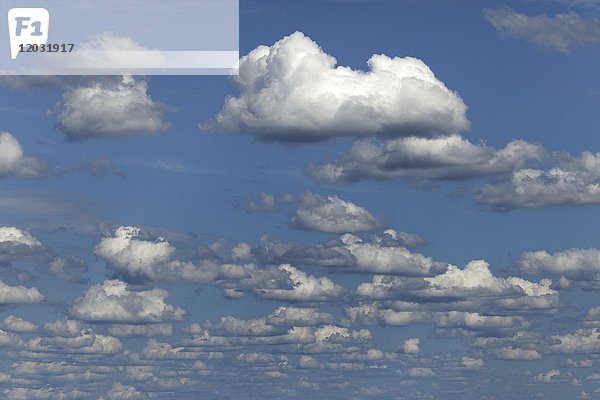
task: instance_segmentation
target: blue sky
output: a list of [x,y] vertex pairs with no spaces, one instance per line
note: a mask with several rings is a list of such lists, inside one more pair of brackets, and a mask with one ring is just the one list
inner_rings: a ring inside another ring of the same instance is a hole
[[600,303],[600,246],[596,240],[600,198],[600,159],[594,134],[599,124],[600,11],[595,1],[289,1],[240,1],[240,49],[242,57],[239,77],[193,76],[3,78],[0,82],[0,335],[0,388],[5,398],[197,399],[240,398],[472,399],[593,398],[600,396]]

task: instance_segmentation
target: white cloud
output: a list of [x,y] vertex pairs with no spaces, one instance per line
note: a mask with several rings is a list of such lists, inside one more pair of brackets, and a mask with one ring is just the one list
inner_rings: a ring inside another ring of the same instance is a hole
[[508,360],[537,360],[542,358],[541,354],[537,350],[508,347],[504,347],[497,350],[496,354],[499,359]]
[[558,14],[554,16],[542,15],[530,16],[516,12],[508,7],[495,10],[489,9],[484,11],[484,16],[494,27],[500,36],[517,39],[522,39],[528,42],[541,47],[567,53],[572,46],[600,43],[600,19],[593,17],[585,17],[576,13]]
[[15,227],[8,227],[4,226],[0,228],[0,243],[7,243],[17,245],[24,245],[28,247],[34,247],[41,246],[41,243],[32,235],[28,232],[22,230]]
[[552,281],[545,279],[538,283],[525,280],[517,277],[499,278],[493,275],[488,263],[482,260],[476,260],[468,263],[464,269],[450,265],[445,273],[431,277],[419,278],[405,278],[383,275],[375,275],[370,283],[363,283],[358,286],[357,292],[361,298],[384,300],[389,299],[398,299],[408,297],[419,303],[438,303],[445,304],[449,307],[456,306],[451,302],[459,302],[458,307],[479,310],[486,305],[493,310],[499,308],[511,310],[537,309],[541,310],[554,309],[558,304],[558,292],[550,288]]
[[472,370],[476,370],[484,367],[486,362],[482,359],[478,358],[472,358],[468,357],[464,356],[466,357],[462,357],[461,364],[467,369]]
[[[176,249],[161,237],[155,240],[146,240],[141,237],[141,229],[129,226],[122,226],[117,228],[113,236],[102,238],[95,250],[96,255],[105,259],[111,268],[127,279],[136,280],[163,281],[171,281],[178,280],[209,283],[218,276],[219,272],[227,274],[227,267],[220,267],[213,263],[207,263],[197,266],[190,262],[185,262],[170,259]],[[233,265],[229,270],[237,270]]]
[[123,345],[117,338],[110,336],[98,334],[91,329],[84,329],[76,335],[64,337],[63,336],[45,337],[39,337],[29,340],[26,344],[26,348],[32,352],[53,353],[61,355],[65,353],[84,354],[115,354],[123,349]]
[[435,261],[431,258],[418,253],[413,253],[403,246],[397,232],[393,230],[386,230],[383,235],[376,235],[371,242],[366,242],[354,235],[346,234],[341,237],[342,247],[348,250],[355,259],[355,264],[351,270],[357,272],[402,275],[409,276],[426,276],[445,271],[447,267],[446,263]]
[[594,328],[590,329],[579,329],[575,332],[571,334],[550,336],[555,343],[549,347],[551,351],[557,353],[574,353],[593,354],[600,353],[600,328]]
[[141,354],[141,359],[156,360],[163,360],[186,359],[195,359],[199,355],[192,352],[187,352],[184,347],[174,347],[167,343],[159,342],[154,339],[149,339]]
[[44,245],[29,232],[15,227],[0,227],[0,263],[5,263],[9,266],[12,261],[23,261],[24,259],[35,262],[36,266],[66,281],[80,283],[85,281],[84,275],[87,270],[87,264],[83,260],[76,257],[56,257],[52,249]]
[[523,166],[529,160],[540,160],[545,154],[543,147],[518,140],[512,141],[502,149],[498,150],[483,144],[473,144],[459,135],[454,134],[446,137],[429,138],[409,137],[383,141],[363,140],[355,142],[350,149],[336,160],[315,166],[309,165],[306,172],[318,181],[330,183],[346,183],[369,179],[384,180],[398,178],[415,178],[425,180],[459,180],[507,173]]
[[[495,277],[492,273],[487,262],[479,259],[468,263],[466,267],[462,270],[455,266],[451,266],[444,274],[424,279],[431,286],[427,289],[416,293],[429,297],[462,297],[479,293],[485,295],[508,296],[499,303],[510,308],[527,305],[533,308],[551,308],[557,306],[558,293],[550,288],[551,280],[543,280],[538,283],[531,282],[517,277],[501,278]],[[519,301],[518,296],[537,298],[538,302]]]
[[600,203],[600,153],[584,152],[580,158],[568,156],[568,160],[560,163],[556,166],[547,170],[531,169],[522,169],[514,171],[509,179],[487,185],[480,189],[475,197],[477,202],[497,209],[506,210],[518,208],[531,208],[557,206],[573,206]]
[[298,301],[326,301],[342,299],[346,293],[344,288],[336,284],[327,277],[316,277],[305,273],[297,269],[290,265],[280,265],[279,270],[287,274],[291,282],[291,288],[278,288],[274,289],[268,288],[261,288],[255,289],[256,293],[261,297],[271,299]]
[[600,328],[600,306],[596,307],[593,307],[589,309],[584,319],[584,324],[587,326],[594,326],[598,328]]
[[272,354],[260,352],[254,352],[250,353],[241,353],[236,359],[236,360],[248,363],[272,363],[275,361],[275,357]]
[[239,319],[234,317],[229,316],[227,317],[222,317],[219,324],[216,328],[221,331],[224,335],[239,336],[260,336],[272,334],[278,330],[276,328],[266,323],[266,318],[262,318],[250,320]]
[[150,265],[161,263],[168,261],[175,250],[167,241],[161,240],[156,241],[142,240],[137,239],[142,231],[138,228],[129,226],[122,226],[116,229],[113,237],[107,237],[103,238],[95,249],[95,253],[109,262],[118,265],[126,266],[130,269],[142,269],[146,268]]
[[31,157],[25,155],[19,142],[14,136],[7,132],[0,132],[0,178],[10,176],[14,176],[22,178],[30,178],[41,177],[47,172],[47,168],[46,164],[35,158]]
[[387,229],[381,233],[376,234],[364,240],[354,234],[345,234],[340,236],[339,240],[330,240],[317,245],[305,245],[275,241],[271,241],[263,237],[260,244],[253,252],[258,262],[270,264],[290,263],[298,265],[331,267],[343,272],[360,273],[368,274],[375,273],[409,276],[428,276],[445,271],[447,267],[446,263],[435,261],[431,258],[418,253],[411,252],[407,247],[413,247],[422,245],[426,243],[424,239],[417,235],[404,232],[398,232],[392,229]]
[[82,321],[70,319],[66,319],[62,320],[57,320],[46,323],[43,327],[45,331],[55,336],[68,337],[75,337],[80,335],[86,327]]
[[99,400],[132,400],[145,399],[149,397],[142,392],[138,391],[135,387],[131,386],[124,385],[117,382],[113,383],[110,389],[105,396],[99,398]]
[[82,297],[76,299],[70,311],[72,317],[87,321],[153,322],[174,321],[183,320],[186,311],[178,307],[164,303],[169,292],[161,289],[156,289],[135,292],[128,289],[127,283],[117,280],[108,280],[103,283],[88,288]]
[[381,309],[377,303],[362,303],[356,306],[346,307],[345,312],[351,323],[370,325],[380,324],[390,326],[407,326],[413,324],[432,322],[434,319],[433,313],[420,311],[398,311],[390,309]]
[[136,81],[133,77],[123,76],[120,80],[108,79],[87,82],[79,86],[68,86],[65,90],[62,100],[58,105],[58,126],[65,134],[68,140],[75,141],[100,137],[116,137],[134,133],[155,134],[165,131],[170,125],[164,121],[164,114],[167,108],[153,101],[147,92],[148,87],[146,81]]
[[409,376],[414,377],[431,377],[434,375],[433,371],[429,368],[420,367],[417,367],[409,369]]
[[519,258],[515,264],[525,273],[532,274],[548,273],[561,275],[570,281],[574,281],[582,286],[588,286],[592,287],[600,285],[600,250],[592,248],[586,249],[571,248],[563,251],[551,254],[545,251],[538,251],[524,252]]
[[418,338],[412,338],[404,341],[402,348],[404,352],[405,353],[412,354],[416,354],[420,352],[420,339]]
[[369,325],[404,326],[419,324],[432,324],[451,333],[458,332],[472,334],[495,335],[504,335],[512,333],[521,328],[529,326],[523,318],[518,316],[494,315],[486,315],[476,312],[469,312],[453,310],[447,311],[437,311],[432,307],[418,305],[412,310],[398,310],[390,308],[381,308],[378,303],[364,303],[357,306],[346,307],[345,311],[351,323],[356,323]]
[[448,89],[421,60],[409,57],[404,58],[375,55],[367,62],[371,70],[366,72],[336,65],[336,59],[327,54],[313,41],[299,31],[278,41],[272,46],[259,46],[240,60],[239,76],[232,78],[240,96],[227,98],[223,109],[213,122],[206,124],[201,127],[224,132],[252,132],[261,140],[296,142],[316,141],[338,136],[371,136],[377,134],[398,136],[444,134],[468,129],[469,123],[465,114],[467,108],[458,95]]
[[171,324],[161,323],[159,324],[146,324],[142,325],[120,324],[114,324],[110,326],[108,330],[110,334],[119,337],[135,337],[139,336],[143,337],[166,336],[170,336],[174,333]]
[[7,315],[0,326],[4,329],[8,331],[15,332],[34,332],[38,330],[37,326],[33,323],[16,316],[12,315]]
[[325,324],[330,324],[334,321],[332,315],[327,313],[321,312],[314,308],[306,308],[290,306],[282,306],[277,309],[267,317],[266,322],[271,325],[280,326],[313,326]]
[[1,329],[0,330],[0,347],[11,346],[16,346],[22,344],[20,337],[18,335],[11,332],[7,332]]
[[521,317],[509,316],[487,315],[472,312],[451,311],[444,313],[439,313],[436,317],[436,323],[439,327],[446,328],[457,328],[466,329],[471,331],[488,332],[510,332],[527,325]]
[[276,201],[274,196],[268,193],[260,192],[262,193],[254,194],[248,197],[244,203],[244,209],[249,212],[266,211],[270,211],[274,210]]
[[363,207],[357,205],[349,201],[343,200],[336,196],[322,196],[310,193],[305,193],[299,197],[298,201],[300,205],[291,221],[292,225],[298,228],[331,233],[344,233],[377,229],[381,224],[379,220]]
[[52,399],[78,399],[83,397],[81,396],[86,396],[86,392],[75,389],[71,390],[63,390],[52,388],[39,388],[39,389],[19,387],[14,387],[9,389],[5,389],[3,392],[7,399],[14,400]]
[[88,271],[87,263],[82,259],[75,257],[55,257],[47,264],[48,271],[57,277],[68,282],[81,283],[86,281],[84,274]]
[[555,369],[547,371],[546,373],[541,373],[533,377],[534,380],[542,382],[549,383],[552,379],[561,375],[560,371],[556,369]]
[[12,304],[31,303],[37,303],[42,301],[46,298],[42,295],[36,287],[28,288],[21,286],[11,286],[4,283],[5,282],[0,281],[0,305]]

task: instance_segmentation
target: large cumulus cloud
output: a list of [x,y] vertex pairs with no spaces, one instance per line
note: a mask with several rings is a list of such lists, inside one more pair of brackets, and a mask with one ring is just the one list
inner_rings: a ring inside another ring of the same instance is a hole
[[383,135],[397,136],[446,134],[466,129],[470,126],[466,116],[466,106],[458,95],[447,88],[433,73],[423,61],[410,57],[389,57],[385,55],[374,55],[368,60],[369,72],[336,65],[338,61],[301,32],[297,32],[278,41],[271,46],[259,46],[240,60],[239,76],[232,79],[240,95],[227,99],[222,110],[213,121],[200,126],[204,128],[225,132],[251,132],[260,140],[291,142],[303,142],[316,141],[338,136],[360,136]]

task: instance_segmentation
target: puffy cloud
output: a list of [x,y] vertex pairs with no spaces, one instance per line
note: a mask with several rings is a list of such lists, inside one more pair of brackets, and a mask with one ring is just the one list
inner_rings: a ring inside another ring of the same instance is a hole
[[313,326],[325,324],[331,324],[333,321],[333,316],[327,313],[321,312],[314,308],[306,308],[290,306],[283,306],[278,308],[266,318],[266,322],[271,325],[280,326]]
[[140,356],[142,359],[155,360],[164,360],[187,359],[194,359],[198,357],[198,355],[194,353],[185,351],[185,347],[174,347],[167,343],[159,342],[154,339],[149,339]]
[[508,360],[536,360],[541,359],[541,355],[539,351],[531,349],[516,348],[510,347],[504,347],[496,350],[496,355],[499,359]]
[[21,340],[19,336],[13,333],[4,331],[5,330],[0,329],[0,347],[11,346],[16,346],[22,344]]
[[81,283],[87,281],[84,275],[88,269],[87,263],[82,259],[75,257],[55,257],[48,263],[48,271],[57,277],[68,282]]
[[202,347],[208,347],[219,346],[227,348],[233,346],[268,345],[283,345],[314,344],[316,339],[315,333],[315,329],[311,327],[292,327],[285,333],[281,334],[259,335],[240,336],[230,335],[225,336],[213,335],[208,331],[204,331],[202,334],[193,336],[192,338],[181,341],[185,346]]
[[262,318],[250,320],[244,320],[229,316],[230,317],[222,317],[220,322],[216,328],[226,335],[237,336],[259,336],[272,334],[278,330],[266,323],[266,318]]
[[459,135],[455,134],[445,137],[429,138],[409,137],[383,141],[363,140],[355,142],[350,149],[336,160],[315,166],[309,165],[306,172],[318,181],[330,183],[343,183],[354,182],[366,179],[375,179],[382,180],[398,178],[413,178],[425,180],[460,180],[483,176],[489,176],[507,173],[524,166],[528,160],[538,160],[546,156],[543,147],[518,140],[512,141],[502,149],[498,150],[483,144],[473,144]]
[[66,319],[62,320],[57,320],[46,323],[43,327],[44,331],[45,331],[55,336],[68,337],[72,337],[79,336],[83,331],[86,327],[82,321],[70,319]]
[[95,354],[100,355],[115,354],[122,350],[123,346],[121,342],[115,337],[99,334],[90,329],[84,329],[77,334],[68,336],[38,337],[28,341],[25,346],[29,351],[34,352],[62,354],[66,353],[81,354]]
[[478,358],[472,358],[468,357],[464,356],[466,357],[462,357],[461,364],[467,369],[472,370],[476,370],[484,367],[486,362],[482,359]]
[[132,324],[114,324],[110,326],[108,330],[110,334],[119,337],[139,337],[170,336],[174,333],[171,324],[161,323],[159,324],[131,325]]
[[558,302],[558,293],[550,288],[551,280],[543,280],[538,283],[531,282],[517,277],[510,277],[506,279],[493,276],[488,263],[482,260],[476,260],[468,263],[463,270],[451,265],[446,273],[437,276],[423,279],[431,286],[427,289],[416,293],[430,297],[464,297],[479,294],[485,296],[507,296],[498,303],[508,308],[518,308],[523,305],[532,308],[546,309],[555,307]]
[[429,368],[420,367],[417,367],[409,369],[409,376],[414,377],[430,377],[434,376],[434,375],[433,371]]
[[305,273],[288,264],[279,266],[279,270],[289,275],[291,283],[291,288],[278,288],[274,289],[268,288],[257,288],[255,290],[260,297],[272,299],[295,301],[323,301],[340,300],[345,296],[346,290],[326,277],[316,277]]
[[31,157],[25,155],[19,142],[14,136],[7,132],[0,132],[0,178],[8,176],[14,176],[22,178],[34,178],[43,176],[47,173],[47,168],[46,164],[35,158]]
[[571,46],[600,43],[600,19],[593,17],[585,17],[576,13],[558,14],[554,16],[543,15],[531,16],[518,13],[509,8],[495,9],[488,9],[484,11],[484,16],[494,27],[500,36],[516,39],[521,39],[538,46],[562,52],[568,53]]
[[558,292],[550,288],[551,280],[543,280],[538,283],[528,281],[517,277],[499,278],[493,275],[487,262],[479,259],[468,263],[464,270],[452,265],[442,274],[421,279],[396,277],[383,275],[375,275],[370,283],[363,283],[358,286],[357,291],[359,297],[373,299],[403,299],[407,298],[420,303],[438,303],[442,306],[468,308],[479,310],[488,305],[492,310],[499,308],[511,310],[516,309],[554,309],[558,304]]
[[346,307],[345,311],[351,323],[355,324],[395,326],[405,326],[417,324],[432,324],[451,333],[463,333],[483,335],[505,335],[510,334],[521,328],[528,326],[527,322],[522,317],[499,315],[486,315],[476,312],[469,312],[452,310],[448,311],[436,311],[427,307],[417,306],[415,310],[397,310],[390,308],[383,308],[377,303],[365,303],[350,307]]
[[420,352],[420,339],[418,338],[412,338],[404,341],[402,348],[403,352],[405,353],[412,354],[416,354]]
[[153,241],[136,239],[140,236],[141,231],[138,227],[122,226],[116,229],[113,237],[107,237],[103,238],[95,249],[95,253],[106,260],[113,265],[126,267],[131,270],[142,269],[152,265],[162,263],[168,261],[175,250],[169,243],[163,240]]
[[578,285],[586,287],[596,287],[600,286],[600,250],[592,248],[588,249],[582,249],[574,248],[551,254],[545,251],[538,251],[524,252],[515,263],[524,272],[530,274],[550,273],[563,276],[560,282],[564,286],[570,286],[570,280],[575,281]]
[[590,329],[579,329],[575,332],[571,334],[550,336],[554,343],[550,347],[550,351],[557,353],[576,353],[591,354],[600,353],[600,328],[594,328]]
[[555,369],[542,373],[541,373],[533,377],[534,380],[542,382],[549,383],[552,379],[561,375],[560,371],[556,369]]
[[432,312],[416,311],[398,311],[391,309],[383,309],[376,303],[362,303],[356,306],[345,307],[345,313],[349,318],[349,322],[353,324],[358,324],[373,325],[378,324],[390,326],[405,326],[415,324],[425,323],[434,321],[434,316]]
[[[197,266],[190,262],[186,262],[170,259],[176,250],[163,238],[152,240],[144,239],[140,228],[128,226],[122,226],[117,228],[113,236],[102,238],[95,250],[96,255],[105,259],[111,268],[125,279],[135,281],[172,281],[177,280],[209,283],[218,276],[220,271],[226,273],[226,268],[220,268],[217,264],[207,263]],[[236,269],[233,265],[230,269]]]
[[28,232],[22,230],[15,227],[5,227],[0,227],[0,244],[24,245],[30,248],[34,247],[41,246],[41,243],[32,235]]
[[128,227],[119,227],[113,237],[104,237],[96,248],[96,254],[106,259],[110,268],[129,281],[184,281],[213,284],[224,289],[228,298],[241,298],[245,292],[251,292],[262,298],[281,299],[296,301],[320,301],[337,299],[346,291],[340,286],[335,284],[326,277],[316,278],[288,265],[277,267],[270,265],[263,267],[248,263],[239,265],[236,261],[251,261],[251,245],[241,243],[229,249],[220,241],[209,246],[200,248],[199,253],[204,256],[198,264],[171,259],[176,249],[163,239],[151,240],[142,238],[140,228]]
[[16,400],[43,399],[77,399],[87,395],[87,393],[76,389],[70,390],[61,390],[53,388],[42,388],[38,389],[19,387],[13,387],[15,388],[6,389],[4,393],[7,399]]
[[79,165],[77,169],[82,172],[86,172],[90,175],[95,177],[104,175],[110,173],[120,176],[126,176],[125,172],[118,168],[112,160],[103,156],[102,158],[94,158],[88,159],[83,162]]
[[11,267],[11,263],[16,260],[24,258],[36,258],[45,255],[47,250],[31,233],[15,227],[3,226],[0,229],[0,263],[5,267]]
[[0,282],[0,305],[13,304],[36,303],[43,301],[45,299],[44,295],[40,293],[36,287],[28,288],[21,286],[12,286],[8,285],[1,281]]
[[243,362],[248,363],[273,363],[275,360],[275,358],[272,354],[259,352],[254,352],[250,353],[241,353],[236,359]]
[[446,270],[448,264],[435,261],[428,257],[421,254],[412,252],[407,248],[421,245],[425,243],[424,239],[414,234],[387,229],[383,233],[374,235],[366,241],[353,234],[344,234],[337,240],[331,240],[315,246],[309,246],[292,243],[272,242],[264,238],[254,252],[258,261],[270,263],[291,263],[301,265],[317,265],[339,269],[340,271],[356,273],[377,273],[410,276],[429,276]]
[[243,208],[248,212],[269,211],[275,210],[278,205],[293,205],[297,207],[294,214],[290,220],[290,224],[296,228],[331,233],[342,233],[363,231],[377,229],[382,223],[366,209],[347,200],[342,199],[335,195],[327,196],[307,192],[296,196],[288,193],[278,197],[265,193],[252,194],[247,197]]
[[590,308],[584,319],[584,324],[587,326],[594,326],[598,328],[600,328],[600,306],[596,307]]
[[380,221],[376,218],[366,209],[351,202],[343,200],[336,196],[322,196],[310,193],[301,195],[299,200],[300,206],[297,210],[291,221],[292,225],[298,228],[331,233],[341,233],[363,231],[377,229],[380,225]]
[[467,129],[469,124],[465,114],[467,108],[458,95],[448,89],[421,60],[409,57],[404,58],[373,55],[368,62],[371,71],[366,72],[336,65],[336,59],[327,54],[313,41],[299,31],[278,41],[272,46],[259,46],[240,60],[239,76],[232,78],[240,96],[227,98],[224,107],[215,120],[200,127],[223,132],[251,132],[260,140],[295,142],[316,141],[338,136],[358,136],[387,135],[396,136],[446,134]]
[[108,280],[103,283],[88,288],[82,297],[77,298],[70,310],[70,316],[87,321],[158,322],[173,320],[183,320],[186,311],[178,307],[164,303],[169,292],[161,289],[156,289],[135,292],[128,289],[127,283],[117,280]]
[[85,281],[84,274],[87,270],[87,264],[81,259],[74,257],[57,257],[52,249],[44,245],[30,233],[21,229],[14,227],[0,227],[0,263],[4,262],[9,263],[18,259],[29,258],[33,260],[39,267],[61,279],[66,281],[80,283]]
[[445,271],[447,267],[447,263],[437,262],[428,257],[418,253],[413,253],[401,244],[403,241],[399,234],[393,230],[386,230],[383,234],[374,236],[372,241],[366,242],[356,236],[350,234],[342,235],[341,240],[342,244],[351,254],[356,260],[354,265],[351,269],[356,272],[387,274],[410,276],[426,276]]
[[479,259],[474,261],[470,261],[464,269],[451,265],[445,273],[425,279],[430,285],[434,291],[441,291],[443,295],[453,294],[451,292],[475,290],[483,289],[492,294],[498,294],[510,290],[510,285],[508,281],[504,279],[495,277],[492,273],[487,262]]
[[0,326],[4,329],[8,331],[15,332],[34,332],[38,329],[36,325],[19,317],[13,315],[9,315],[5,318]]
[[134,400],[150,398],[144,393],[139,391],[134,387],[125,385],[117,382],[112,385],[110,389],[105,396],[99,398],[99,400]]
[[65,90],[62,100],[58,105],[58,126],[65,134],[68,140],[75,141],[100,137],[116,137],[134,133],[155,134],[166,130],[170,126],[163,119],[166,107],[154,102],[147,93],[147,83],[143,81],[136,81],[133,77],[123,76],[120,80],[108,79],[87,82],[81,86],[68,86]]
[[518,208],[531,208],[557,206],[571,206],[600,203],[600,153],[584,152],[580,158],[567,156],[568,160],[560,163],[556,166],[547,170],[531,169],[522,169],[514,171],[508,180],[503,180],[487,185],[480,189],[476,195],[476,202],[501,210],[508,210]]
[[503,334],[508,332],[512,332],[527,325],[523,318],[511,316],[483,315],[478,313],[470,312],[450,311],[445,313],[439,313],[436,317],[436,324],[442,328],[456,328],[465,329],[469,331],[480,332],[487,334]]
[[275,209],[276,200],[274,196],[268,193],[261,192],[257,194],[253,194],[247,197],[245,201],[243,206],[246,211],[250,213],[260,211],[271,211]]

